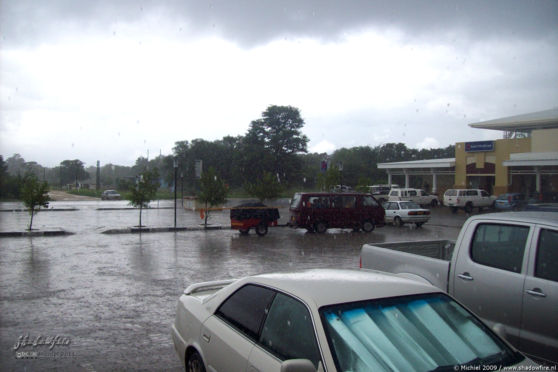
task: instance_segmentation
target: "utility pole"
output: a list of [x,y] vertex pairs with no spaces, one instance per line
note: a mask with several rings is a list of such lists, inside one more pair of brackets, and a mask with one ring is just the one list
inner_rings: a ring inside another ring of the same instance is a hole
[[176,159],[173,159],[174,175],[174,228],[176,231],[177,225],[177,205],[176,201],[177,197],[177,163]]

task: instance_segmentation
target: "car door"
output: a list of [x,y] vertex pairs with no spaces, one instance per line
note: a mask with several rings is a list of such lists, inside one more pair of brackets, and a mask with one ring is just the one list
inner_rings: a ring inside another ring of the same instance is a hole
[[279,371],[282,361],[290,359],[308,359],[318,368],[321,358],[315,335],[314,325],[307,307],[297,299],[282,293],[277,293],[274,299],[261,331],[258,342],[251,351],[248,372]]
[[558,230],[544,227],[537,227],[531,250],[529,270],[525,280],[523,299],[522,324],[520,334],[520,349],[526,353],[541,357],[558,364]]
[[529,224],[508,224],[479,221],[464,237],[463,241],[469,241],[469,247],[460,247],[454,273],[454,287],[453,295],[471,310],[484,319],[490,325],[497,323],[502,324],[506,331],[508,340],[517,347],[519,346],[519,332],[521,321],[521,313],[527,256],[525,250],[531,231]]
[[399,204],[395,202],[388,202],[387,204],[386,202],[385,213],[385,221],[388,222],[393,222],[395,216],[397,216],[399,209]]
[[250,354],[254,344],[257,340],[260,328],[271,303],[275,295],[274,291],[260,286],[252,285],[246,285],[239,289],[225,300],[217,310],[203,325],[200,337],[200,344],[203,352],[203,356],[208,370],[214,372],[227,372],[246,371]]

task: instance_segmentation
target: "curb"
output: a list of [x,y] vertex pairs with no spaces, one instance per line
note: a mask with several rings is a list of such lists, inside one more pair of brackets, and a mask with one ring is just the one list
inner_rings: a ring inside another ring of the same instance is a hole
[[[57,209],[51,208],[53,209],[46,208],[42,209],[42,208],[38,211],[43,212],[56,212],[73,211],[77,211],[80,209],[76,208],[61,208]],[[0,212],[29,212],[29,210],[27,209],[18,208],[16,209],[0,209]]]
[[45,236],[56,236],[73,235],[74,233],[63,230],[46,230],[44,231],[28,231],[6,232],[0,232],[0,237],[24,237]]

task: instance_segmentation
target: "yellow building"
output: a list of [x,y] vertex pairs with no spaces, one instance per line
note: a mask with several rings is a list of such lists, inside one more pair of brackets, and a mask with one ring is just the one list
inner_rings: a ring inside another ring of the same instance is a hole
[[[537,193],[543,195],[558,192],[558,108],[544,111],[469,124],[473,128],[496,130],[502,131],[504,139],[490,141],[458,142],[455,146],[455,159],[444,159],[445,166],[435,168],[429,167],[429,161],[386,163],[378,164],[378,168],[387,170],[389,181],[393,175],[405,175],[405,185],[409,186],[409,175],[433,175],[433,185],[436,185],[436,175],[454,173],[454,188],[480,188],[496,195],[508,192],[520,192],[530,195]],[[432,192],[439,191],[434,186]]]

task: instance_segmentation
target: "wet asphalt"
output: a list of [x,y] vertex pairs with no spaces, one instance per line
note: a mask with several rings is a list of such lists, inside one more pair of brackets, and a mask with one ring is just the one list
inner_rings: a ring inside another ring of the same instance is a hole
[[[185,287],[195,282],[240,277],[258,273],[309,268],[358,268],[360,248],[364,243],[437,239],[455,239],[466,217],[462,212],[454,216],[444,207],[434,209],[431,221],[419,229],[412,226],[378,228],[370,234],[349,230],[333,229],[324,234],[313,234],[284,227],[270,228],[267,236],[259,237],[252,231],[246,237],[231,229],[228,210],[211,212],[209,221],[217,230],[199,230],[201,220],[198,212],[177,209],[177,227],[193,227],[191,231],[132,234],[102,234],[105,230],[131,227],[138,224],[138,210],[130,209],[125,201],[77,201],[73,202],[50,202],[51,211],[42,211],[35,217],[34,228],[43,230],[61,229],[74,233],[66,236],[0,238],[0,370],[19,371],[50,370],[90,371],[125,370],[183,370],[173,348],[170,330],[174,317],[176,302]],[[150,227],[171,227],[174,223],[173,201],[151,202],[151,208],[143,211],[142,223]],[[28,213],[15,211],[22,206],[15,203],[0,203],[0,231],[22,231],[28,225]],[[286,203],[279,201],[282,225],[289,219]]]

